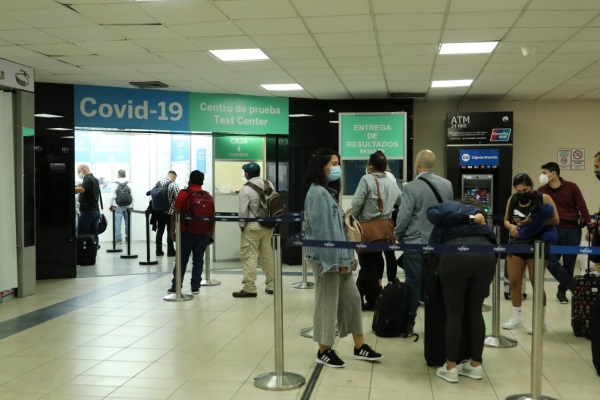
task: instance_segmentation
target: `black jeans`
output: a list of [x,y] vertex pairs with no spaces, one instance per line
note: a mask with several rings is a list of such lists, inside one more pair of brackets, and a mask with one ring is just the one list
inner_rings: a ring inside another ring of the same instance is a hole
[[[385,267],[387,274],[387,278],[388,282],[392,281],[396,278],[397,274],[397,259],[395,255],[395,251],[383,251],[385,259]],[[383,277],[383,263],[378,270],[378,277],[380,281]]]
[[384,261],[382,251],[379,251],[371,253],[359,253],[358,256],[360,267],[356,284],[362,299],[363,295],[366,303],[370,306],[374,306],[379,294],[379,275],[378,271],[383,269]]
[[172,240],[170,235],[171,221],[171,215],[166,213],[160,212],[156,212],[157,225],[156,240],[156,250],[158,251],[162,250],[162,238],[166,229],[167,233],[167,246],[168,252],[174,253],[175,251],[174,244]]

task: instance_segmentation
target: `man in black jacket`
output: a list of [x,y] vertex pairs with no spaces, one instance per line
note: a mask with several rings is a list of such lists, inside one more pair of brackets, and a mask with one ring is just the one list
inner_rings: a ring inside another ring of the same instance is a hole
[[85,164],[82,164],[77,167],[77,173],[82,182],[75,187],[75,193],[79,194],[78,198],[79,206],[79,215],[77,231],[77,235],[90,234],[94,235],[95,244],[100,248],[98,236],[98,224],[100,217],[100,210],[98,205],[98,201],[100,194],[100,189],[98,181],[90,171],[89,166]]

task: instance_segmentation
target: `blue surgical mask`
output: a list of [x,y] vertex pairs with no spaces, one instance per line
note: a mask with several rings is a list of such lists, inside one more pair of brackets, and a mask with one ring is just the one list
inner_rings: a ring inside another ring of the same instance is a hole
[[327,175],[327,179],[331,182],[339,180],[342,174],[341,167],[339,166],[332,166],[328,168],[330,172]]

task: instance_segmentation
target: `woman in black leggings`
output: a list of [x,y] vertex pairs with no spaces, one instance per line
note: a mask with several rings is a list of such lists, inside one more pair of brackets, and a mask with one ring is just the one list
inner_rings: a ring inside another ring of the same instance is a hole
[[[489,288],[495,272],[496,255],[492,251],[484,253],[468,252],[445,252],[440,254],[440,260],[438,269],[447,315],[445,334],[447,362],[437,370],[437,376],[449,382],[456,383],[459,375],[475,379],[483,379],[483,370],[481,366],[485,335],[485,324],[482,314],[483,301],[489,294]],[[427,217],[434,227],[429,244],[442,244],[464,246],[496,244],[495,234],[486,224],[485,211],[480,204],[472,200],[465,199],[457,201],[444,202],[430,208],[427,213]],[[465,312],[468,320],[471,338],[471,358],[457,365],[459,348],[462,332],[462,323]]]

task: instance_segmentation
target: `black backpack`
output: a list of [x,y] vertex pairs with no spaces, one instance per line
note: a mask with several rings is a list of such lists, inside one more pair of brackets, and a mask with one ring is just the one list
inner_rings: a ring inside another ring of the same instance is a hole
[[387,284],[383,289],[380,296],[376,302],[372,325],[372,330],[378,337],[397,337],[401,336],[406,337],[407,333],[406,327],[408,318],[408,311],[410,295],[410,289],[408,285],[395,278],[395,280]]
[[132,199],[131,190],[129,186],[127,180],[123,183],[116,181],[114,182],[118,185],[115,191],[115,202],[117,206],[124,207],[132,205]]
[[170,207],[170,203],[168,197],[169,186],[172,182],[170,181],[161,186],[160,180],[150,192],[152,203],[152,207],[154,211],[160,211],[164,212],[168,211]]

